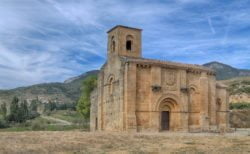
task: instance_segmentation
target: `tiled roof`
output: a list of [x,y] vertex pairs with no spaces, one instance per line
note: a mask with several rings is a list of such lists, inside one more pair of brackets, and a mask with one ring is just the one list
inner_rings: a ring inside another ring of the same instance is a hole
[[117,25],[115,26],[106,32],[108,33],[115,29],[115,28],[122,27],[124,28],[137,30],[142,31],[142,29],[130,27],[121,25]]

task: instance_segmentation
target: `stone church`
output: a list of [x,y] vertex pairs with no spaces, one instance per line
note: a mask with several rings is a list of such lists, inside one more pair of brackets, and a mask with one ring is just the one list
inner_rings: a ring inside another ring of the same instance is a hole
[[134,28],[118,25],[108,31],[107,59],[106,63],[102,66],[98,78],[98,85],[91,95],[91,105],[90,126],[92,131],[98,130],[103,131],[131,131],[135,132],[148,131],[154,132],[163,131],[178,131],[195,132],[224,130],[229,128],[229,112],[227,87],[215,81],[215,72],[205,67],[197,65],[179,63],[142,58],[141,55],[141,48],[142,44],[141,39],[141,29]]

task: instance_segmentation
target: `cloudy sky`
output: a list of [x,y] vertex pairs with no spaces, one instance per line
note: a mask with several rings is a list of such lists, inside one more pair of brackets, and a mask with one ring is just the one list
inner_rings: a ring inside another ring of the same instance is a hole
[[219,61],[240,68],[250,68],[250,0],[244,0],[139,0],[141,1],[133,0],[0,0],[0,89],[5,89],[45,82],[51,82],[62,81],[70,77],[78,75],[86,71],[99,68],[104,62],[106,58],[106,31],[115,25],[120,24],[144,29],[143,30],[143,56],[147,58],[201,64],[212,61]]

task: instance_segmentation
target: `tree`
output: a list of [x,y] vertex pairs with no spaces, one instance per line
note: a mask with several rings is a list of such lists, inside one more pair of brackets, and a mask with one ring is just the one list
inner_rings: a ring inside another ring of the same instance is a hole
[[12,101],[10,107],[10,115],[9,113],[8,120],[11,121],[18,122],[19,121],[18,117],[19,115],[18,111],[19,113],[19,104],[18,106],[19,99],[15,96]]
[[82,90],[80,98],[78,101],[77,107],[77,111],[86,119],[88,119],[90,115],[90,95],[92,91],[96,88],[97,84],[97,77],[96,75],[92,75],[88,77],[83,81],[81,90]]
[[10,108],[10,113],[6,118],[8,121],[21,123],[26,121],[26,120],[35,118],[39,116],[40,115],[37,111],[37,102],[36,100],[32,102],[30,108],[32,110],[29,110],[28,102],[25,100],[20,103],[19,99],[16,97],[14,97],[11,103]]
[[39,101],[36,99],[34,100],[32,100],[30,106],[30,111],[38,112],[37,111]]
[[7,107],[5,101],[2,105],[1,103],[1,112],[3,116],[4,119],[6,119],[7,113]]
[[33,119],[39,116],[40,114],[38,112],[38,104],[41,102],[37,99],[39,98],[32,100],[30,105],[29,108],[29,119]]
[[57,107],[55,102],[49,101],[48,106],[49,111],[52,111],[56,109]]
[[24,100],[20,105],[19,114],[20,118],[19,116],[20,120],[20,122],[26,121],[29,117],[29,113],[28,104],[26,100]]

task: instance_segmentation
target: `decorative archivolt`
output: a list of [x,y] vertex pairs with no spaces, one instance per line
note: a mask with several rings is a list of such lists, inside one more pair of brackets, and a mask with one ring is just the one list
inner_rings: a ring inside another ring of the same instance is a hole
[[188,86],[189,92],[193,92],[197,94],[199,93],[199,89],[198,86],[195,85],[195,84],[191,84]]
[[165,95],[161,96],[155,104],[154,109],[153,107],[154,111],[160,111],[162,107],[166,105],[170,107],[172,111],[173,110],[179,110],[180,108],[179,104],[176,102],[180,102],[179,96],[178,98],[176,95],[172,94],[163,94]]
[[164,99],[161,103],[159,107],[159,111],[167,110],[165,109],[167,108],[168,110],[172,110],[172,111],[176,109],[177,105],[177,103],[175,102],[176,101],[170,98],[165,98],[167,99]]
[[133,40],[133,36],[131,35],[127,35],[126,38],[126,40],[131,40],[132,41]]

